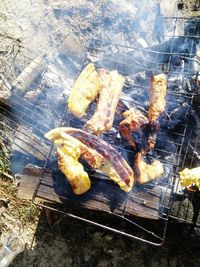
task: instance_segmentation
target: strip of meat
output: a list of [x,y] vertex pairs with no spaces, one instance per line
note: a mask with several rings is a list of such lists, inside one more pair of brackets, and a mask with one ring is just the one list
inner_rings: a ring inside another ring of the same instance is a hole
[[76,116],[80,118],[84,115],[89,105],[98,95],[102,88],[102,83],[95,68],[94,64],[90,63],[92,64],[88,64],[85,68],[80,74],[75,83],[73,87],[70,95],[68,101],[68,107],[71,112]]
[[[64,127],[60,127],[62,128],[57,128],[50,131],[45,135],[46,138],[52,141],[56,139],[61,139],[65,140],[68,138],[68,134],[72,136],[77,139],[85,145],[84,150],[86,151],[82,151],[83,158],[87,160],[87,161],[91,166],[100,170],[110,177],[113,180],[118,183],[121,189],[127,192],[130,192],[133,186],[134,177],[132,169],[130,167],[123,157],[110,145],[101,139],[86,132],[79,129]],[[94,152],[98,159],[93,163],[95,157],[93,154]]]
[[166,102],[165,97],[166,99],[167,83],[167,79],[165,75],[163,74],[154,75],[151,79],[150,96],[150,100],[148,113],[148,117],[150,124],[149,130],[148,145],[148,149],[152,150],[154,147],[156,142],[157,136],[157,134],[159,130],[159,124],[158,120],[160,116],[164,111],[165,110]]
[[98,135],[102,132],[104,132],[108,130],[112,127],[114,119],[114,116],[119,99],[125,82],[125,78],[116,71],[107,72],[103,68],[99,73],[100,78],[103,84],[103,88],[100,93],[96,112],[95,113],[90,120],[86,123],[86,127],[89,131]]
[[59,168],[66,177],[70,184],[72,188],[73,193],[77,195],[83,194],[89,190],[91,186],[90,180],[88,174],[84,170],[83,166],[82,165],[78,160],[81,155],[81,151],[80,142],[79,142],[75,139],[69,139],[71,140],[66,140],[66,142],[60,145],[61,141],[60,139],[59,142],[55,142],[56,148],[57,146],[58,164]]
[[[101,155],[96,151],[88,147],[76,139],[69,135],[65,133],[64,136],[63,134],[64,138],[63,140],[62,138],[54,140],[54,144],[57,146],[64,145],[69,151],[69,147],[70,149],[72,143],[74,143],[73,139],[76,140],[76,143],[80,142],[79,143],[79,147],[81,150],[81,158],[87,161],[87,162],[92,168],[97,169],[101,171],[116,183],[120,186],[120,188],[126,192],[129,192],[131,188],[127,186],[125,182],[123,181],[122,180],[113,167],[110,162],[109,162]],[[73,156],[74,152],[72,148],[71,153]],[[67,166],[64,167],[67,168]]]
[[152,165],[146,163],[143,158],[143,156],[141,152],[139,152],[136,154],[135,161],[135,182],[138,184],[142,184],[146,183],[155,179],[158,179],[163,175],[164,171],[163,166],[160,161],[156,160],[151,164]]
[[191,169],[185,168],[183,171],[179,172],[179,178],[182,185],[182,186],[186,187],[191,185],[194,184],[198,187],[199,191],[200,189],[200,167],[195,167],[197,168],[193,168]]
[[93,135],[79,129],[71,128],[65,128],[65,132],[71,135],[76,138],[82,142],[86,145],[94,149],[100,154],[107,160],[110,162],[115,169],[118,174],[121,178],[128,186],[132,188],[133,184],[133,171],[123,157],[110,145],[103,140]]
[[151,80],[150,95],[150,99],[148,115],[149,122],[152,123],[158,120],[159,116],[164,112],[166,104],[166,99],[165,101],[167,86],[167,80],[165,75],[163,74],[160,74],[153,76]]
[[142,114],[142,112],[134,107],[124,112],[123,115],[125,119],[119,123],[119,131],[124,138],[129,142],[129,143],[134,149],[136,145],[135,140],[132,135],[133,132],[139,132],[143,127],[147,125],[149,121],[148,121],[147,117]]

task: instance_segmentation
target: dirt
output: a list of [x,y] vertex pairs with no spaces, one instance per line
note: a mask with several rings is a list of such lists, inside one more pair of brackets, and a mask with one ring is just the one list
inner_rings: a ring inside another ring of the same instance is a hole
[[[26,244],[25,250],[17,256],[10,266],[17,266],[21,267],[30,266],[44,267],[57,266],[96,266],[100,267],[113,266],[143,266],[147,267],[166,266],[200,266],[200,243],[198,237],[198,228],[196,234],[188,235],[188,226],[174,221],[170,221],[164,245],[158,248],[136,240],[131,240],[65,216],[54,212],[51,218],[42,210],[34,206],[31,201],[22,200],[17,198],[17,188],[18,180],[13,177],[9,164],[5,159],[7,155],[3,153],[4,162],[0,162],[2,175],[0,179],[0,198],[4,204],[0,205],[0,232],[1,236],[14,232],[19,234]],[[21,45],[28,47],[32,51],[43,54],[48,52],[52,53],[59,45],[57,41],[63,38],[71,31],[76,35],[81,43],[85,44],[93,36],[102,37],[99,27],[103,20],[109,28],[113,4],[118,4],[117,13],[122,11],[129,16],[136,16],[137,10],[131,2],[126,0],[126,5],[122,5],[120,0],[109,1],[81,0],[77,1],[29,0],[1,0],[0,5],[0,35],[13,41],[17,47]],[[178,14],[186,16],[199,16],[199,1],[183,1],[178,2]],[[133,42],[137,36],[130,40],[127,36],[123,37],[112,29],[112,37],[117,42]],[[174,15],[167,2],[163,1],[162,11],[166,15]],[[126,31],[126,25],[131,21],[121,21],[122,30]],[[171,8],[175,6],[175,1],[170,1]],[[103,37],[110,37],[108,30]]]

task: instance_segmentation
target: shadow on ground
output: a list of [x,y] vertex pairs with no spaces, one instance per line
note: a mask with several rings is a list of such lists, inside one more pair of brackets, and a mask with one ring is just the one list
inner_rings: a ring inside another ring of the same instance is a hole
[[57,213],[52,213],[52,226],[48,225],[44,210],[41,215],[35,235],[34,245],[33,249],[26,249],[22,254],[18,255],[10,266],[15,267],[35,266],[39,267],[50,266],[58,267],[79,266],[96,266],[100,267],[121,266],[127,267],[136,266],[138,267],[143,266],[147,267],[166,266],[186,267],[189,266],[200,266],[200,241],[193,237],[189,237],[186,226],[176,222],[170,222],[168,226],[168,230],[165,242],[162,247],[157,247],[146,244],[136,240],[131,240],[123,237],[100,229],[94,226],[84,223],[75,220]]

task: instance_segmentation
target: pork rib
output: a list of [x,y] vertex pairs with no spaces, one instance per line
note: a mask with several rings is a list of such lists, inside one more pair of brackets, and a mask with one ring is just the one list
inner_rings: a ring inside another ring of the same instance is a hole
[[99,72],[99,76],[103,84],[103,88],[100,93],[97,108],[95,113],[89,121],[87,121],[86,126],[87,130],[97,135],[108,130],[112,127],[114,119],[114,116],[116,109],[120,96],[122,90],[125,82],[125,78],[116,71],[107,72],[106,70],[102,69]]

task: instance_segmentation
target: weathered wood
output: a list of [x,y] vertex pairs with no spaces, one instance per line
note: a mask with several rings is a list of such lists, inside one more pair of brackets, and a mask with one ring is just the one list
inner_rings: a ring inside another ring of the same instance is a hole
[[[24,169],[24,173],[20,175],[21,180],[20,181],[20,186],[18,192],[18,197],[24,199],[31,200],[35,191],[37,185],[39,181],[41,173],[41,168],[34,166],[34,168],[31,168],[32,165],[28,165],[27,168]],[[26,172],[26,171],[29,167],[32,173],[28,172],[30,173]]]
[[54,202],[58,203],[62,203],[72,209],[83,208],[95,210],[103,210],[107,212],[114,212],[120,215],[132,215],[145,218],[154,219],[159,219],[159,204],[161,192],[156,187],[148,191],[141,187],[138,188],[129,194],[122,192],[112,181],[97,179],[91,177],[92,187],[87,193],[81,196],[76,196],[73,194],[69,185],[65,178],[60,172],[53,174],[53,172],[49,170],[45,170],[44,175],[42,169],[30,164],[28,164],[24,169],[21,177],[21,181],[18,193],[19,198],[32,199],[37,184],[40,178],[42,177],[41,181],[35,200],[37,202],[45,201],[50,203]]

